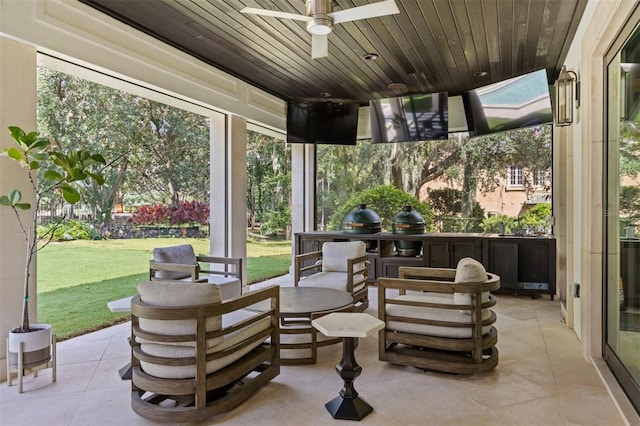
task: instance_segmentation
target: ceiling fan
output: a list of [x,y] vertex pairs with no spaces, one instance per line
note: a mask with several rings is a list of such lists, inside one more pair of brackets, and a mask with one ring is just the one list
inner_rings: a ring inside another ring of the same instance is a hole
[[400,12],[394,0],[385,0],[374,3],[333,12],[333,0],[307,0],[307,15],[302,15],[278,11],[246,7],[241,10],[242,13],[246,13],[288,19],[307,21],[307,31],[312,34],[312,50],[311,57],[315,59],[328,56],[328,34],[333,30],[333,25],[346,22],[395,14]]

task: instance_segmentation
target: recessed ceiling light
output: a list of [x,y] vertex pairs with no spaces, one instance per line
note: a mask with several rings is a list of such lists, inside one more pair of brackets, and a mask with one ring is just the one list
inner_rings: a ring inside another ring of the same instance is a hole
[[374,53],[365,53],[367,54],[363,55],[363,59],[368,60],[375,60],[379,57],[378,54]]
[[489,74],[485,71],[480,71],[473,73],[473,76],[476,77],[483,77],[488,75]]
[[320,96],[324,98],[328,98],[331,97],[331,93],[327,92],[322,92],[321,91]]

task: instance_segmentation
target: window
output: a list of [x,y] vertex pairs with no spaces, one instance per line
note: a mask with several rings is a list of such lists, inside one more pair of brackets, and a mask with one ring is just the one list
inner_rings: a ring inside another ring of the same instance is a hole
[[548,172],[544,170],[535,170],[533,173],[533,186],[536,187],[543,187],[547,186],[548,182]]
[[[606,109],[607,115],[605,178],[605,233],[603,237],[605,251],[604,255],[603,288],[605,316],[603,327],[604,339],[603,358],[640,414],[640,365],[638,361],[638,343],[640,339],[640,315],[634,314],[640,310],[640,259],[640,245],[637,236],[640,218],[640,135],[637,130],[640,123],[640,113],[637,107],[640,97],[640,88],[636,83],[640,74],[640,25],[632,31],[630,23],[621,37],[626,38],[621,48],[608,54],[607,61]],[[640,22],[637,10],[634,17],[628,22]]]
[[508,169],[508,180],[507,189],[524,189],[524,172],[522,167],[516,166],[510,166]]

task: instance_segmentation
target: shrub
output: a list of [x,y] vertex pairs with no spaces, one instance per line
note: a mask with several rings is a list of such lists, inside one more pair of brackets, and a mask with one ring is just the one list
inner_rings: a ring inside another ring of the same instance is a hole
[[136,212],[133,213],[131,220],[133,223],[141,225],[153,225],[164,224],[168,222],[167,213],[167,207],[163,205],[155,205],[151,206],[147,205],[143,205],[138,208]]
[[264,215],[264,220],[261,224],[260,230],[262,234],[268,236],[277,235],[279,230],[291,224],[291,211],[290,207],[280,206],[276,209],[267,211]]
[[525,212],[520,218],[520,223],[524,226],[533,227],[548,226],[548,219],[551,215],[551,203],[540,203]]
[[410,195],[399,189],[392,186],[380,185],[363,192],[349,199],[336,210],[329,221],[328,228],[335,230],[342,229],[342,223],[345,216],[360,204],[365,203],[367,207],[373,210],[380,216],[383,230],[391,231],[393,218],[407,205],[411,205],[413,209],[423,217],[425,224],[425,230],[429,231],[433,229],[433,216],[428,202],[421,202],[417,197]]
[[434,219],[434,226],[441,232],[479,232],[481,229],[482,218],[478,217],[465,218],[458,216],[440,216]]
[[431,208],[435,215],[435,219],[436,227],[442,232],[476,232],[480,231],[480,227],[484,214],[484,210],[476,200],[474,203],[472,217],[469,218],[461,217],[462,203],[463,194],[461,190],[450,188],[429,190],[428,195]]
[[452,212],[459,213],[461,212],[462,191],[451,188],[445,188],[441,189],[428,189],[428,196],[431,208],[435,215],[445,215]]
[[130,219],[133,223],[141,225],[162,225],[201,224],[203,225],[208,223],[210,210],[208,205],[203,202],[197,201],[191,201],[189,202],[180,202],[178,208],[162,205],[144,206],[140,206]]
[[79,220],[69,220],[60,224],[40,225],[37,230],[38,236],[39,238],[48,239],[49,235],[52,234],[51,240],[56,241],[83,240],[93,240],[100,239],[99,233],[91,226]]
[[169,224],[173,225],[184,224],[199,224],[203,225],[209,223],[209,215],[210,213],[209,206],[203,202],[195,201],[188,202],[180,202],[180,203],[178,208],[171,208],[167,209],[167,213]]
[[503,214],[499,214],[484,219],[480,225],[483,232],[490,233],[505,233],[509,234],[515,232],[514,226],[516,219]]

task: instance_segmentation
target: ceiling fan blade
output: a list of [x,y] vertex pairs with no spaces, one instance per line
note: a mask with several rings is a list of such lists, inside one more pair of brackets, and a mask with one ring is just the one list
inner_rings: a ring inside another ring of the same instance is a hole
[[312,53],[311,55],[312,59],[316,59],[326,57],[328,56],[328,35],[317,35],[313,34],[312,37]]
[[395,14],[399,13],[399,10],[394,0],[386,0],[375,3],[342,10],[327,14],[333,18],[333,23],[337,24],[345,22],[349,22],[357,20],[383,16]]
[[290,13],[279,11],[245,7],[239,12],[243,13],[254,14],[265,16],[270,16],[279,18],[306,21],[310,21],[312,18],[308,16]]

